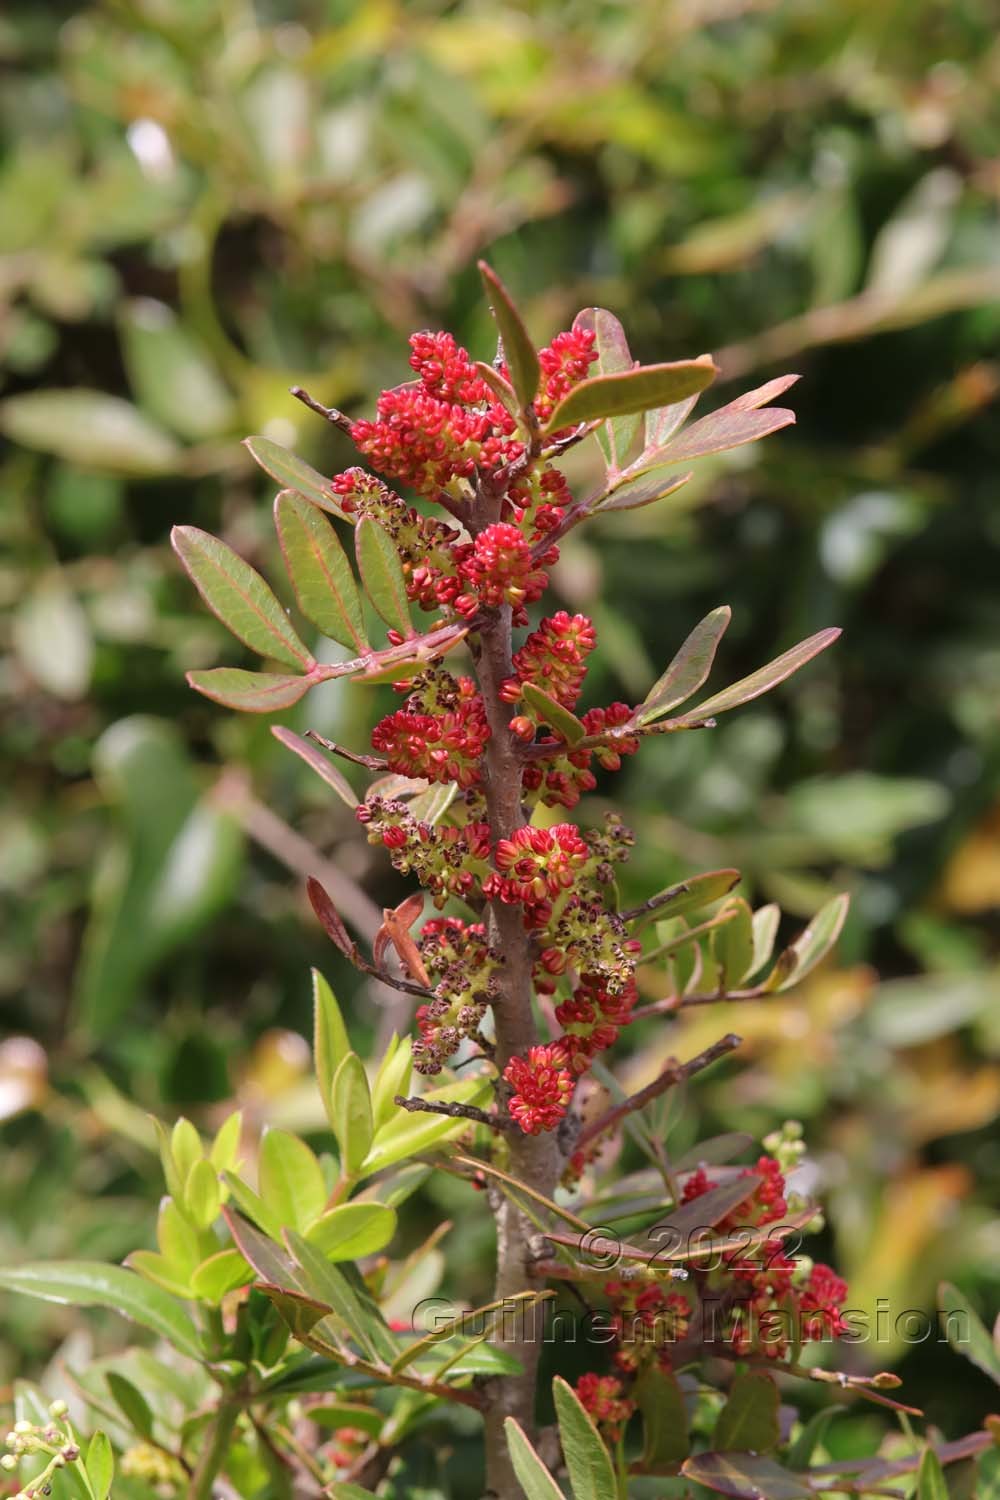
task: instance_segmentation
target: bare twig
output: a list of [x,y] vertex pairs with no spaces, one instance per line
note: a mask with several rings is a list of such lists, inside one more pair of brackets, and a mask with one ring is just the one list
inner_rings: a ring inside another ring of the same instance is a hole
[[426,1112],[471,1121],[501,1132],[519,1128],[513,1120],[497,1115],[492,1115],[477,1107],[456,1102],[445,1102],[431,1101],[418,1097],[407,1097],[397,1094],[393,1101],[399,1106],[411,1112]]
[[313,729],[305,729],[304,738],[311,740],[327,751],[351,762],[373,771],[383,772],[388,770],[388,763],[384,758],[370,755],[356,753],[325,737]]
[[348,417],[335,408],[325,406],[313,397],[301,386],[292,386],[289,393],[322,418],[349,436],[353,425]]
[[630,1114],[641,1109],[668,1089],[679,1084],[737,1048],[743,1039],[730,1033],[685,1063],[670,1063],[650,1084],[607,1112],[582,1130],[576,1144],[577,1151],[616,1125]]

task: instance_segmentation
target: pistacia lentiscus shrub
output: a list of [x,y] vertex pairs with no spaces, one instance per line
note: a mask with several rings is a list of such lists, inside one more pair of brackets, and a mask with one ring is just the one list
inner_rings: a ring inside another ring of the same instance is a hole
[[[414,1030],[366,1065],[352,1047],[333,991],[315,974],[315,1069],[337,1153],[318,1156],[298,1137],[274,1128],[253,1144],[233,1114],[207,1146],[188,1120],[160,1133],[165,1183],[156,1251],[136,1250],[126,1268],[77,1261],[0,1273],[2,1284],[60,1300],[112,1306],[156,1332],[174,1352],[159,1364],[140,1349],[77,1374],[77,1389],[105,1425],[85,1444],[62,1406],[45,1409],[26,1387],[5,1462],[29,1496],[49,1488],[106,1500],[119,1447],[119,1483],[130,1493],[415,1495],[407,1450],[447,1410],[483,1426],[486,1491],[499,1499],[557,1500],[563,1475],[576,1500],[663,1493],[787,1497],[865,1491],[918,1472],[921,1496],[945,1494],[942,1462],[991,1461],[987,1431],[948,1445],[910,1444],[894,1463],[823,1463],[821,1417],[802,1425],[778,1396],[795,1379],[825,1381],[906,1413],[883,1392],[896,1378],[832,1372],[824,1347],[849,1328],[841,1277],[797,1251],[820,1217],[789,1176],[805,1150],[794,1121],[768,1137],[750,1165],[732,1164],[753,1145],[747,1136],[717,1137],[676,1158],[669,1149],[663,1107],[668,1092],[738,1047],[735,1034],[663,1070],[628,1096],[606,1066],[621,1031],[698,1004],[762,1000],[791,986],[827,955],[845,918],[846,898],[834,898],[775,960],[778,908],[749,909],[732,868],[701,873],[621,910],[614,875],[634,836],[612,813],[597,827],[566,815],[650,735],[709,732],[718,716],[775,687],[837,638],[824,629],[744,680],[698,700],[730,618],[723,605],[698,624],[644,700],[575,711],[596,637],[591,620],[562,610],[536,618],[562,538],[593,515],[650,504],[685,484],[687,462],[777,432],[793,415],[770,404],[795,378],[778,379],[691,423],[691,409],[716,372],[709,357],[637,368],[615,318],[591,308],[537,353],[503,285],[482,267],[501,342],[493,364],[478,363],[445,332],[411,338],[413,380],[381,395],[374,419],[353,421],[296,393],[349,435],[367,463],[328,480],[268,440],[249,439],[250,452],[283,486],[274,506],[278,536],[301,615],[351,654],[334,663],[317,660],[264,580],[221,541],[189,526],[176,529],[175,548],[206,602],[242,643],[282,669],[192,671],[192,686],[226,706],[256,712],[285,708],[331,678],[393,684],[402,704],[376,724],[369,754],[275,730],[354,809],[370,840],[423,888],[387,912],[370,954],[361,953],[321,884],[309,882],[314,911],[343,956],[414,1001]],[[496,1297],[485,1307],[399,1319],[408,1265],[387,1258],[401,1203],[435,1170],[467,1183],[470,1213],[493,1214],[497,1251]],[[538,1428],[539,1360],[548,1329],[558,1367],[556,1290],[571,1290],[586,1313],[585,1372],[550,1377],[556,1425]],[[569,448],[593,437],[602,447],[607,476],[592,495],[574,496],[559,463]],[[361,802],[329,756],[361,763],[373,778]],[[649,1164],[616,1178],[616,1144],[625,1134]],[[661,998],[639,1004],[638,966],[660,977]],[[358,578],[328,514],[353,527]],[[385,640],[370,639],[371,612],[386,624]],[[252,1187],[242,1153],[257,1156]]]

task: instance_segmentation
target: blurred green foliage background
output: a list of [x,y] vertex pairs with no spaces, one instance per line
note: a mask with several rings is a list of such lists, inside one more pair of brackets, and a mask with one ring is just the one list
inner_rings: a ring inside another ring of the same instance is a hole
[[[721,601],[735,608],[720,667],[729,681],[815,629],[837,622],[844,639],[790,687],[711,733],[655,742],[597,797],[614,798],[642,836],[626,878],[636,899],[696,866],[742,865],[750,892],[803,918],[834,888],[855,897],[838,961],[785,1002],[647,1027],[626,1069],[634,1079],[736,1025],[753,1066],[688,1098],[677,1139],[720,1126],[766,1131],[790,1114],[803,1119],[831,1227],[823,1250],[851,1277],[853,1306],[931,1307],[937,1277],[957,1279],[989,1313],[1000,1295],[1000,968],[1000,693],[1000,435],[994,402],[1000,381],[1000,47],[990,0],[453,0],[97,0],[88,4],[11,0],[0,17],[0,603],[0,740],[5,766],[0,814],[2,1259],[78,1254],[118,1257],[151,1237],[159,1179],[143,1112],[189,1113],[207,1126],[234,1094],[253,1117],[319,1126],[307,1078],[308,963],[321,964],[373,1039],[396,1023],[343,967],[306,909],[301,876],[320,867],[358,927],[400,891],[338,802],[254,720],[196,699],[182,671],[238,659],[177,568],[165,540],[173,521],[216,529],[280,585],[267,488],[238,440],[262,431],[332,473],[352,460],[346,444],[286,395],[297,380],[353,414],[406,375],[406,334],[443,325],[488,358],[490,333],[473,263],[485,252],[520,299],[540,344],[587,302],[612,307],[644,360],[716,353],[720,400],[785,369],[800,371],[796,428],[705,467],[675,501],[599,522],[568,544],[554,580],[563,605],[594,614],[603,641],[586,702],[639,698],[693,623]],[[907,1376],[907,1394],[952,1436],[990,1410],[989,1382],[937,1345],[890,1338],[851,1357]],[[4,1299],[0,1383],[41,1368],[67,1334],[78,1355],[91,1335],[58,1309]],[[360,745],[390,693],[331,683],[279,721]],[[489,1283],[490,1224],[463,1223],[464,1282]],[[417,1201],[424,1233],[452,1204],[447,1179]],[[859,1446],[878,1419],[851,1417]],[[447,1274],[448,1240],[428,1261]]]

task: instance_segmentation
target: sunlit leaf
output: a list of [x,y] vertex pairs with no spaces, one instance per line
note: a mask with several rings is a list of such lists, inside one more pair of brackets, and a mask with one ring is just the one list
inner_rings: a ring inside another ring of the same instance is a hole
[[396,1095],[406,1095],[410,1084],[412,1069],[412,1040],[408,1037],[399,1040],[394,1034],[392,1042],[381,1063],[372,1090],[373,1115],[376,1132],[397,1114],[398,1108],[393,1102]]
[[730,918],[712,934],[712,954],[719,967],[720,982],[725,989],[735,989],[749,972],[753,961],[753,936],[752,915],[749,905],[743,898],[735,897],[725,903],[719,913],[720,917],[725,915]]
[[316,744],[303,738],[291,730],[281,726],[272,726],[271,732],[279,742],[298,756],[333,789],[345,804],[353,810],[358,806],[358,799],[346,778],[331,761],[328,755]]
[[565,708],[554,698],[530,682],[525,682],[522,686],[522,694],[525,702],[539,721],[547,724],[554,730],[571,746],[576,744],[586,733],[584,725],[570,710]]
[[723,605],[712,611],[692,630],[665,671],[650,690],[635,714],[635,721],[640,724],[649,724],[689,698],[702,686],[709,676],[719,644],[731,620],[731,607]]
[[361,597],[348,559],[331,525],[314,506],[291,491],[283,490],[276,498],[274,507],[275,523],[287,569],[301,612],[327,636],[360,654],[371,649],[365,635]]
[[672,465],[664,465],[649,470],[616,486],[595,508],[595,513],[602,514],[607,512],[642,508],[667,497],[686,485],[692,477],[692,472],[678,474]]
[[777,963],[765,986],[767,990],[783,991],[798,983],[827,956],[838,939],[849,909],[850,897],[844,893],[833,898],[822,906],[802,933],[779,956]]
[[772,955],[781,919],[781,911],[777,904],[770,903],[754,911],[752,918],[753,953],[748,977],[756,975],[769,961]]
[[311,970],[312,982],[314,1027],[313,1036],[314,1065],[321,1096],[331,1127],[335,1127],[333,1108],[333,1081],[340,1064],[352,1049],[339,1005],[328,983],[316,968]]
[[174,548],[205,602],[236,638],[265,658],[273,658],[293,667],[310,668],[313,659],[295,632],[278,600],[261,576],[220,539],[193,526],[175,526],[170,537]]
[[674,402],[704,389],[714,380],[718,369],[708,355],[695,359],[645,366],[630,370],[590,377],[576,385],[556,407],[545,426],[548,432],[590,421],[639,413]]
[[321,509],[353,523],[356,517],[346,514],[326,478],[291,451],[263,436],[254,436],[244,439],[244,445],[261,468],[284,488],[290,489]]
[[184,1208],[188,1216],[197,1229],[203,1231],[208,1229],[217,1217],[220,1206],[220,1186],[216,1170],[208,1160],[202,1158],[193,1164],[186,1178],[184,1194]]
[[356,531],[356,545],[359,568],[365,591],[376,611],[386,623],[405,637],[410,635],[412,628],[403,572],[396,546],[381,525],[370,517],[364,517],[358,525]]
[[225,707],[252,713],[271,713],[287,708],[299,701],[309,689],[310,679],[304,676],[294,676],[255,672],[233,667],[190,671],[185,675],[188,684],[203,695]]
[[204,1260],[191,1275],[191,1289],[198,1298],[212,1304],[217,1304],[231,1291],[246,1284],[253,1279],[253,1271],[240,1253],[232,1248],[225,1248]]
[[389,1243],[395,1233],[397,1216],[393,1209],[381,1203],[364,1201],[336,1205],[316,1219],[306,1231],[305,1238],[330,1260],[337,1261],[356,1260],[381,1250]]
[[343,1169],[352,1176],[359,1173],[371,1147],[374,1131],[370,1090],[364,1067],[356,1053],[349,1051],[341,1061],[334,1076],[332,1088],[332,1122],[340,1150]]
[[[597,355],[597,371],[603,374],[619,372],[632,369],[635,363],[630,352],[624,330],[618,319],[605,309],[594,307],[583,309],[574,320],[573,328],[594,332]],[[606,422],[595,434],[604,454],[609,470],[620,471],[638,430],[640,418],[638,414],[631,414]]]
[[110,1493],[114,1472],[114,1456],[110,1440],[101,1429],[94,1431],[86,1450],[85,1461],[86,1474],[95,1500],[106,1500]]
[[647,920],[646,913],[660,921],[699,911],[727,895],[740,880],[740,870],[730,868],[694,875],[649,899],[643,908],[638,909],[639,921]]
[[485,262],[479,261],[479,268],[489,304],[502,342],[504,359],[510,372],[511,382],[522,408],[526,407],[534,398],[538,390],[541,372],[537,353],[512,298],[497,274]]
[[106,1307],[148,1328],[174,1345],[181,1352],[197,1358],[201,1352],[195,1328],[183,1307],[172,1298],[131,1271],[98,1262],[65,1260],[0,1268],[0,1287],[11,1291],[77,1307]]
[[720,692],[676,720],[677,724],[693,723],[740,706],[767,692],[785,680],[838,639],[841,633],[840,628],[828,628],[810,637],[757,671]]
[[748,411],[729,404],[687,426],[649,457],[665,464],[674,464],[729,450],[761,439],[795,422],[795,412],[782,408]]
[[303,1228],[314,1220],[322,1211],[327,1195],[325,1180],[316,1156],[306,1144],[296,1136],[278,1129],[266,1128],[261,1140],[258,1168],[259,1192],[269,1211],[282,1227]]
[[[378,1131],[363,1166],[364,1174],[369,1175],[397,1162],[442,1143],[467,1129],[467,1122],[429,1113],[411,1113],[399,1108],[392,1119]],[[442,1102],[457,1102],[482,1105],[492,1092],[490,1081],[485,1078],[472,1078],[426,1092],[425,1098]]]

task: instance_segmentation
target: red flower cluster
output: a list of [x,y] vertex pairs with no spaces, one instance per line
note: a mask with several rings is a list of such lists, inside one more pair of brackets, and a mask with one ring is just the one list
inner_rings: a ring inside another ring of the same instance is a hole
[[828,1266],[822,1263],[815,1263],[800,1295],[799,1304],[802,1333],[805,1340],[815,1341],[836,1336],[848,1329],[841,1309],[848,1292],[847,1283]]
[[400,874],[414,874],[420,884],[432,893],[436,906],[443,907],[449,895],[467,899],[482,883],[490,853],[490,831],[487,822],[471,821],[461,826],[450,824],[431,824],[415,818],[402,800],[372,795],[357,808],[356,817],[368,830],[368,843],[385,847],[389,852],[393,866]]
[[[728,1214],[718,1225],[719,1232],[724,1234],[748,1224],[758,1227],[780,1220],[787,1212],[786,1188],[784,1176],[777,1161],[772,1156],[762,1155],[754,1167],[745,1168],[739,1175],[744,1178],[756,1175],[762,1178],[749,1199]],[[691,1202],[702,1196],[715,1186],[704,1167],[699,1167],[686,1181],[682,1194],[683,1203]]]
[[488,527],[476,537],[475,542],[464,548],[458,570],[469,593],[453,601],[461,614],[470,615],[480,606],[497,607],[505,603],[514,606],[515,623],[526,623],[524,606],[540,598],[548,582],[546,573],[534,564],[530,544],[516,525],[500,522]]
[[504,1069],[503,1078],[515,1090],[508,1104],[509,1111],[524,1133],[534,1135],[553,1129],[564,1116],[574,1090],[574,1078],[567,1065],[567,1053],[561,1042],[530,1047],[526,1057],[513,1057]]
[[638,992],[634,978],[630,978],[617,993],[611,993],[600,976],[584,975],[570,997],[556,1007],[555,1017],[567,1034],[561,1039],[568,1049],[571,1070],[578,1075],[587,1071],[596,1055],[614,1044],[622,1027],[630,1023],[632,1010],[638,999]]
[[385,754],[390,769],[399,774],[435,782],[456,782],[463,790],[480,782],[480,760],[490,733],[482,698],[471,678],[449,679],[455,688],[439,713],[420,711],[423,705],[417,692],[413,695],[409,706],[382,719],[372,732],[372,747]]
[[614,1376],[601,1376],[594,1373],[585,1373],[576,1382],[575,1391],[578,1398],[594,1422],[604,1427],[606,1436],[611,1443],[617,1442],[625,1425],[636,1408],[636,1403],[625,1396],[622,1382]]
[[671,1365],[671,1349],[687,1332],[691,1317],[691,1304],[683,1294],[667,1289],[662,1282],[612,1280],[605,1284],[604,1291],[612,1303],[614,1331],[618,1342],[613,1361],[622,1372],[632,1376],[652,1361],[668,1370]]
[[538,353],[542,372],[541,390],[534,404],[540,420],[546,421],[558,403],[587,375],[590,365],[597,357],[594,331],[576,328],[556,335],[549,346]]
[[[778,1238],[722,1252],[715,1264],[700,1267],[697,1260],[691,1264],[709,1292],[714,1292],[727,1308],[720,1337],[739,1355],[758,1353],[770,1359],[784,1358],[795,1344],[834,1336],[845,1329],[841,1305],[847,1294],[847,1284],[826,1265],[795,1261],[784,1252]],[[714,1232],[719,1238],[781,1221],[788,1212],[787,1188],[782,1170],[775,1159],[763,1155],[754,1167],[745,1169],[741,1175],[762,1177],[751,1197],[716,1224]],[[693,1202],[716,1186],[702,1167],[685,1182],[683,1201]],[[809,1269],[803,1281],[801,1270]]]
[[565,611],[559,611],[555,615],[542,620],[537,629],[530,634],[513,658],[515,677],[504,683],[503,696],[507,702],[514,703],[520,699],[523,683],[529,682],[547,693],[565,707],[573,708],[579,696],[586,673],[585,660],[597,643],[592,620],[580,614],[571,616]]
[[536,906],[559,895],[573,884],[575,876],[587,861],[590,851],[575,825],[563,823],[547,829],[526,825],[518,829],[510,839],[502,839],[496,844],[495,861],[498,870],[509,874],[492,882],[489,894],[498,896],[504,903]]

